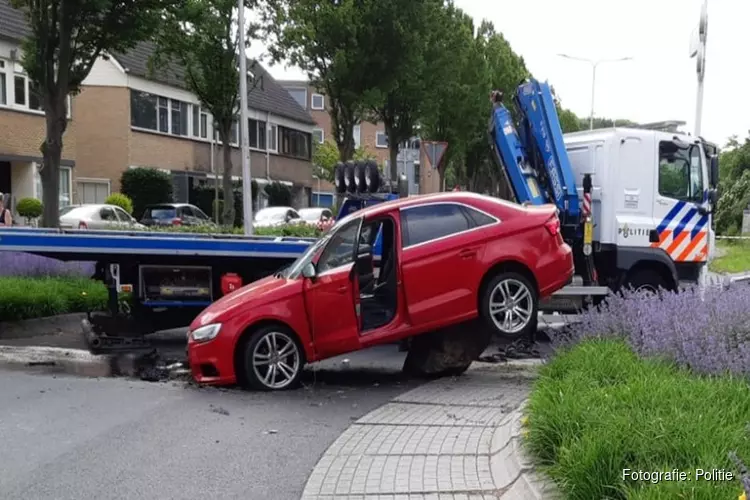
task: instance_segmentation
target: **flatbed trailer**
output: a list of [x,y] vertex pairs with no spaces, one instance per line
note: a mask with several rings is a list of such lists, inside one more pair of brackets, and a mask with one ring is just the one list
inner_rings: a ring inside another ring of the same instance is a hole
[[93,278],[104,282],[109,292],[108,311],[89,314],[87,340],[93,352],[150,346],[144,335],[158,331],[187,326],[199,312],[227,291],[222,282],[228,277],[234,288],[273,274],[299,257],[317,239],[311,238],[212,234],[43,229],[27,228],[0,228],[0,251],[18,251],[65,261],[96,262]]

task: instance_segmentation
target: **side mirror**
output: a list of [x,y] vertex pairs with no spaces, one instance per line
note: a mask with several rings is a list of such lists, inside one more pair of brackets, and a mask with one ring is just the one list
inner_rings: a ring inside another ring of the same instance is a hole
[[710,181],[710,186],[714,187],[718,186],[719,182],[719,159],[718,155],[711,155],[710,160],[710,169],[709,173]]
[[302,268],[302,269],[301,273],[303,277],[309,279],[313,280],[317,277],[316,269],[313,263],[309,262]]

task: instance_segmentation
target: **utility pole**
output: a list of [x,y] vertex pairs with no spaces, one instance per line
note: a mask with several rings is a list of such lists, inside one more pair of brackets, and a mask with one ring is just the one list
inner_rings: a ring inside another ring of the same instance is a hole
[[697,33],[694,32],[691,40],[690,55],[691,58],[696,57],[696,70],[698,82],[696,100],[695,123],[695,136],[700,137],[701,132],[702,114],[706,60],[707,23],[708,19],[707,12],[707,0],[703,0]]
[[593,130],[594,118],[595,97],[596,75],[596,71],[599,64],[613,62],[619,62],[632,60],[632,57],[626,57],[615,59],[610,59],[594,60],[572,56],[562,53],[557,56],[569,59],[589,63],[592,67],[592,87],[591,94],[590,125],[590,130]]
[[249,148],[248,112],[247,57],[246,52],[245,11],[244,0],[238,0],[238,24],[239,31],[238,35],[240,86],[240,119],[239,128],[241,141],[243,208],[243,215],[244,235],[253,235],[253,209],[251,163]]

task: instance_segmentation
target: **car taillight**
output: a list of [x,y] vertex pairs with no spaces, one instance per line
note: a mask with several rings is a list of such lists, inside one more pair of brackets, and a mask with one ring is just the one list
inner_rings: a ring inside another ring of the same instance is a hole
[[88,228],[87,224],[83,221],[80,221],[78,227],[78,229],[88,229]]
[[552,236],[558,235],[560,231],[560,221],[556,215],[551,218],[544,224],[546,228]]
[[181,225],[182,223],[182,219],[180,218],[176,218],[172,220],[172,224],[175,225]]

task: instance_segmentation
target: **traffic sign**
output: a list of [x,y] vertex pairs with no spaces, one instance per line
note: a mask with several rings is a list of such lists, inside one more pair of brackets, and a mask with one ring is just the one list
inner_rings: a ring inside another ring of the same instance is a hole
[[432,169],[437,169],[440,165],[447,149],[448,144],[447,142],[433,141],[422,141],[422,149],[425,154],[426,155]]

